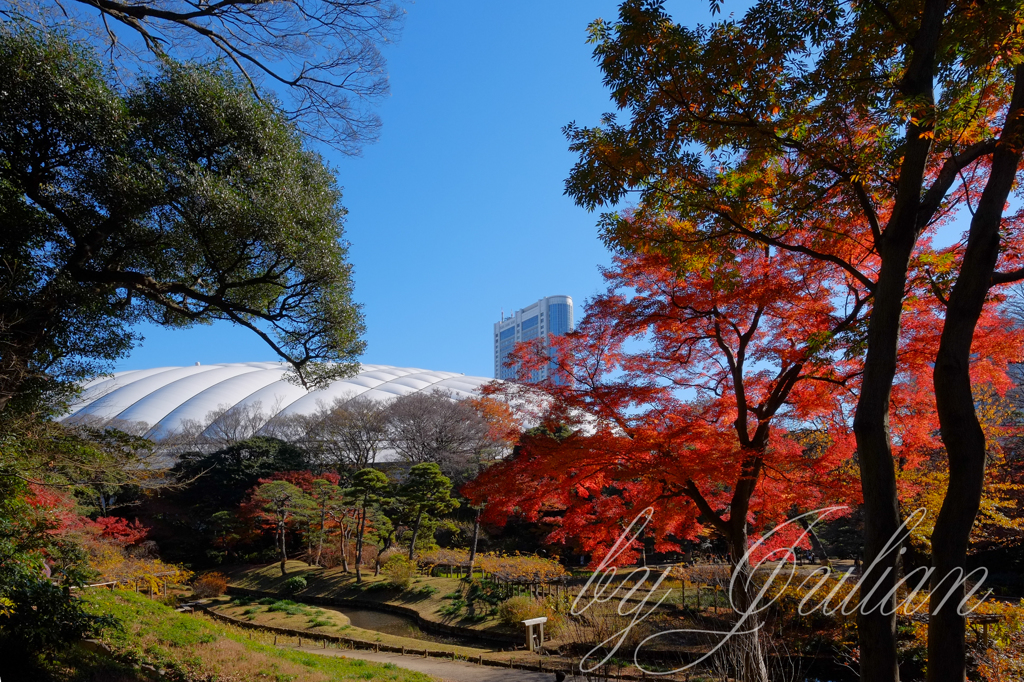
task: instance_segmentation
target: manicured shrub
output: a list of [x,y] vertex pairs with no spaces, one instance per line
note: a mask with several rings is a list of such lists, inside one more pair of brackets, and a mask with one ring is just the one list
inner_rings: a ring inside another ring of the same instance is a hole
[[557,637],[562,630],[565,622],[564,616],[545,602],[525,596],[515,596],[501,603],[497,608],[497,615],[500,621],[506,625],[522,627],[520,621],[547,616],[548,620],[545,624],[545,637]]
[[398,555],[394,555],[387,560],[382,567],[382,571],[386,578],[389,585],[399,589],[407,589],[411,584],[416,575],[416,565],[403,556]]
[[498,617],[504,624],[513,626],[518,625],[524,620],[548,615],[543,603],[526,596],[514,596],[500,604],[498,608]]
[[218,572],[211,572],[202,575],[195,579],[192,586],[194,596],[200,598],[206,598],[219,596],[225,593],[228,582],[227,577]]
[[307,581],[305,577],[301,576],[294,576],[285,581],[284,586],[284,590],[289,594],[294,594],[306,588],[307,586]]

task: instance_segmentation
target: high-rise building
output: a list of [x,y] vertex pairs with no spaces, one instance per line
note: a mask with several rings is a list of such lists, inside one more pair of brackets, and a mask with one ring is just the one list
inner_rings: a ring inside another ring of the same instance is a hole
[[[573,330],[573,304],[571,296],[549,296],[513,313],[494,324],[494,351],[495,377],[501,379],[516,379],[517,368],[504,366],[506,359],[517,343],[542,338],[547,346],[549,335],[565,334]],[[538,381],[547,378],[548,368],[533,372],[533,380]]]

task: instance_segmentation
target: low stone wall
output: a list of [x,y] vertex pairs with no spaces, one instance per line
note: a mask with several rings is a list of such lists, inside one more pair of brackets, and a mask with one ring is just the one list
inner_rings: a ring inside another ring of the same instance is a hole
[[477,630],[438,622],[425,618],[415,609],[401,605],[358,599],[347,599],[331,597],[305,596],[300,593],[289,597],[276,593],[237,587],[229,585],[227,589],[228,594],[261,598],[267,597],[278,598],[287,598],[313,605],[357,608],[397,614],[411,619],[424,630],[435,633],[452,635],[505,646],[522,645],[526,636],[505,635]]

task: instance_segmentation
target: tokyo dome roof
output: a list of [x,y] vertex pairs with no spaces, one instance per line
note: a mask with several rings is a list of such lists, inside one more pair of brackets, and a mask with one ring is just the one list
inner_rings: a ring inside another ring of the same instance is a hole
[[155,368],[122,372],[98,378],[88,384],[63,420],[100,422],[115,421],[148,425],[147,437],[158,441],[177,432],[186,420],[202,421],[215,410],[258,406],[269,418],[309,414],[339,398],[346,399],[362,396],[375,400],[386,400],[421,391],[445,390],[457,398],[479,395],[481,387],[493,379],[447,372],[379,365],[362,364],[357,375],[336,381],[325,389],[310,391],[285,381],[284,376],[290,366],[281,362],[254,362]]

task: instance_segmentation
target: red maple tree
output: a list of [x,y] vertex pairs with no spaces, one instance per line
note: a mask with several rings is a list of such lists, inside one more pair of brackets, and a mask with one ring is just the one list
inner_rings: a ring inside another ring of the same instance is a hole
[[[559,374],[541,387],[551,397],[538,400],[533,387],[509,383],[496,388],[510,400],[539,407],[542,426],[522,438],[517,455],[485,472],[464,491],[472,498],[487,501],[486,521],[501,523],[513,514],[554,524],[551,542],[574,541],[598,563],[639,510],[652,506],[656,512],[649,530],[655,551],[671,551],[709,527],[726,539],[734,565],[746,573],[750,537],[771,529],[793,514],[859,501],[852,416],[860,385],[864,315],[869,295],[859,281],[826,264],[784,251],[738,249],[681,261],[650,253],[619,257],[606,275],[610,289],[588,304],[586,316],[574,334],[551,339]],[[908,298],[890,417],[894,436],[893,449],[901,467],[913,468],[941,447],[931,385],[932,364],[943,321],[941,302],[919,277]],[[993,309],[989,310],[974,349],[986,359],[974,366],[976,377],[1005,392],[1007,364],[1022,339]],[[515,357],[523,381],[551,359],[541,344],[522,344]],[[617,557],[618,563],[633,563],[641,546],[638,541]],[[747,596],[740,590],[733,597],[741,608]]]
[[[656,509],[653,537],[657,551],[671,550],[709,524],[727,540],[734,563],[740,562],[748,548],[748,529],[770,529],[788,514],[856,498],[853,473],[845,464],[853,449],[848,417],[860,370],[857,360],[845,357],[843,338],[856,336],[865,301],[855,283],[830,276],[826,267],[782,253],[737,252],[720,255],[682,276],[660,255],[621,257],[607,274],[609,291],[592,302],[576,333],[552,339],[561,376],[543,387],[554,399],[547,404],[544,419],[551,431],[568,424],[573,433],[561,439],[536,433],[523,439],[518,456],[486,473],[466,491],[488,499],[488,520],[495,521],[515,512],[534,519],[555,508],[561,517],[551,540],[578,539],[584,551],[597,556],[611,546],[624,524],[649,505]],[[540,345],[518,349],[523,373],[549,361]],[[636,547],[618,556],[623,563],[636,559]],[[510,474],[525,484],[509,490]],[[504,392],[523,391],[517,385],[506,385]]]

